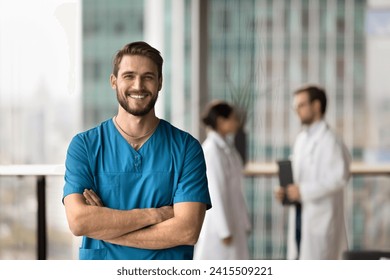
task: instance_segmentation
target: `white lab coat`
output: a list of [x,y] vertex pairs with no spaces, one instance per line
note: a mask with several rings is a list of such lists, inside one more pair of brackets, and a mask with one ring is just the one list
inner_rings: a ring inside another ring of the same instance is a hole
[[[207,169],[208,182],[212,205],[211,209],[207,211],[200,235],[194,250],[194,259],[202,260],[209,259],[228,260],[249,259],[248,241],[247,238],[251,227],[249,220],[245,198],[243,194],[243,165],[240,156],[235,148],[214,131],[209,131],[207,137],[202,146],[204,151]],[[223,244],[222,239],[233,236],[232,244],[228,245]]]
[[[302,204],[301,242],[299,259],[341,259],[343,251],[347,249],[347,239],[344,213],[344,192],[350,176],[350,155],[343,143],[328,126],[325,121],[321,120],[301,132],[298,136],[294,145],[292,157],[294,180],[299,186]],[[290,206],[289,217],[287,259],[296,259],[297,253],[295,238],[295,207]]]

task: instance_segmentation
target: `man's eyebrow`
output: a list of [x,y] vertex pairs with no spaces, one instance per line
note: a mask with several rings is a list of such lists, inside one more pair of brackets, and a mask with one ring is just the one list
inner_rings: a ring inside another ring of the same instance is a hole
[[[126,71],[121,74],[122,76],[130,74],[137,74],[136,72],[132,71]],[[151,75],[155,76],[157,75],[153,72],[147,72],[140,74],[143,76],[147,75]]]

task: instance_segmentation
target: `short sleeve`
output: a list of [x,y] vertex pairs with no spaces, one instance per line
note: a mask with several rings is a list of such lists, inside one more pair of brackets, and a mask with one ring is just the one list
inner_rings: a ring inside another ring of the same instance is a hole
[[178,185],[177,189],[174,196],[174,203],[183,202],[199,202],[207,204],[207,209],[211,209],[211,201],[209,192],[207,179],[206,172],[206,167],[204,155],[202,148],[199,142],[189,136],[191,141],[187,144],[184,155],[183,167],[179,178]]
[[69,145],[67,152],[65,164],[65,184],[63,190],[63,198],[68,195],[74,193],[78,193],[82,194],[85,188],[92,188],[94,184],[93,176],[91,170],[88,158],[87,148],[84,140],[81,135],[76,135],[72,140]]

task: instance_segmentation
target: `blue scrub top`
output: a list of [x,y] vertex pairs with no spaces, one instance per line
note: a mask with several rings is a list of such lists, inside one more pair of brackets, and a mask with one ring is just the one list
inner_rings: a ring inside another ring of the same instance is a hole
[[[72,140],[68,148],[66,160],[65,183],[63,191],[63,197],[73,193],[83,193],[84,189],[93,189],[101,199],[104,205],[110,208],[124,210],[139,208],[155,208],[182,202],[199,202],[207,204],[207,208],[211,207],[206,174],[206,167],[202,148],[199,142],[189,134],[162,120],[153,134],[138,151],[133,149],[114,126],[112,118],[87,131],[77,134]],[[172,248],[156,250],[141,249],[117,245],[83,236],[79,259],[193,259],[193,246],[179,246]]]

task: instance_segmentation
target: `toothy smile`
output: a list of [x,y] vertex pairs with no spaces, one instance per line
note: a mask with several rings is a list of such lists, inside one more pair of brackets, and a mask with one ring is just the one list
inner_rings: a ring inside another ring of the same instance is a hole
[[130,95],[128,96],[134,99],[142,99],[146,98],[147,95]]

